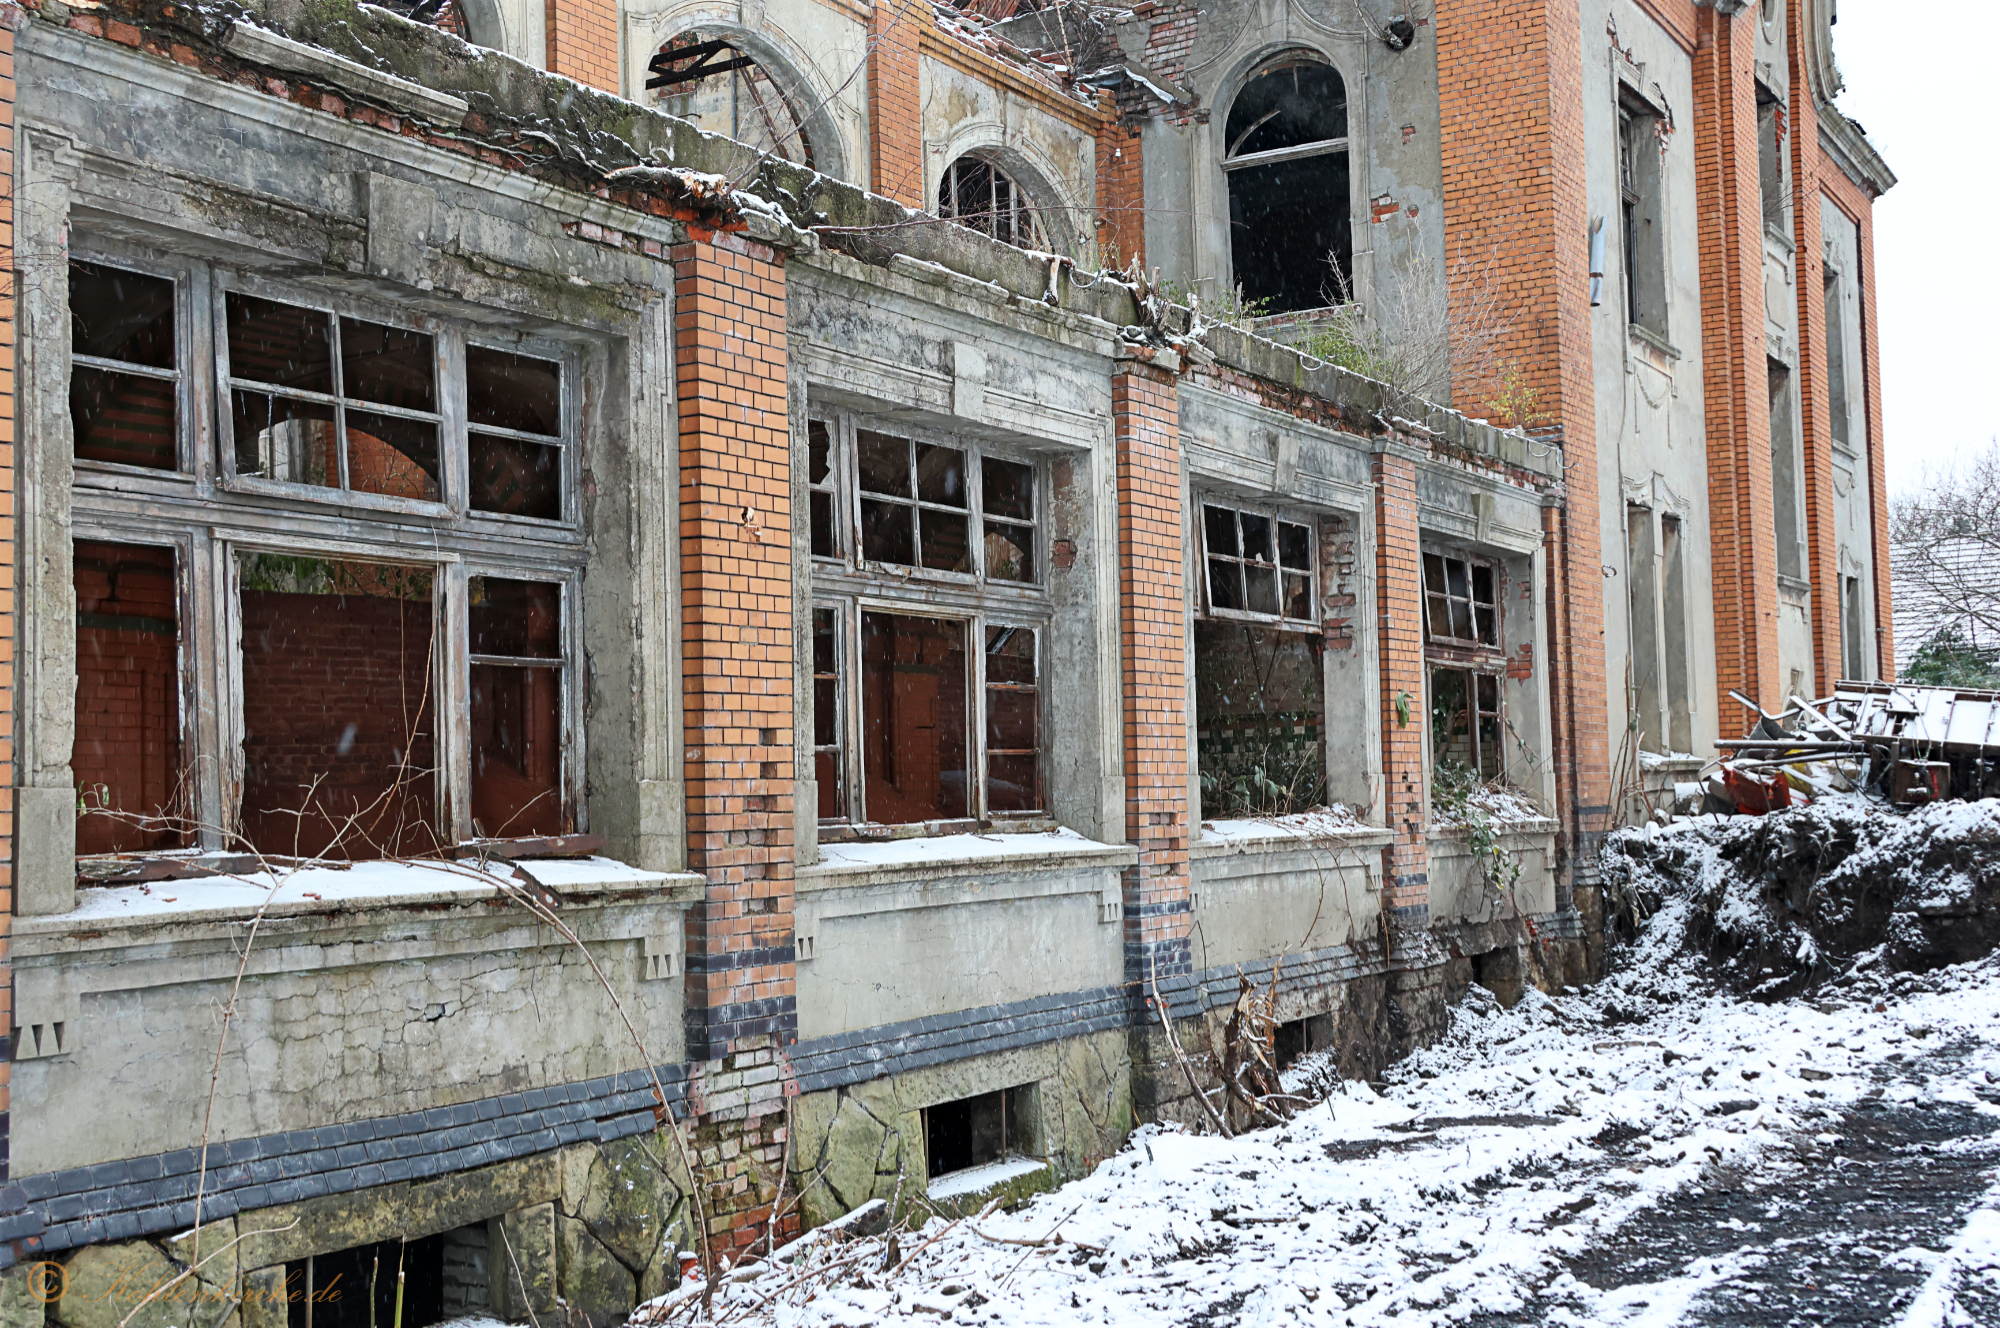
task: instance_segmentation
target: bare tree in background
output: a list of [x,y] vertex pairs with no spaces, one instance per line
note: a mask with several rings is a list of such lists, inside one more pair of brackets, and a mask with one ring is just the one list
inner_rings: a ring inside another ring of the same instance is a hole
[[1890,517],[1891,550],[1898,637],[1914,647],[1911,666],[1917,675],[1910,680],[1962,686],[1992,686],[2000,657],[2000,439],[1965,463],[1939,476],[1927,476],[1923,488],[1892,498]]

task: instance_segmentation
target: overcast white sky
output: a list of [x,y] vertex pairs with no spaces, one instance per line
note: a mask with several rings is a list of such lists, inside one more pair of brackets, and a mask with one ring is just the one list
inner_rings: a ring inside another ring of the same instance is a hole
[[1875,256],[1887,476],[1892,494],[1920,484],[1926,468],[1934,472],[1989,444],[2000,434],[2000,158],[1991,121],[1991,55],[2000,49],[2000,1],[1942,0],[1918,7],[1909,0],[1839,0],[1834,52],[1847,86],[1838,105],[1861,124],[1900,182],[1875,204]]

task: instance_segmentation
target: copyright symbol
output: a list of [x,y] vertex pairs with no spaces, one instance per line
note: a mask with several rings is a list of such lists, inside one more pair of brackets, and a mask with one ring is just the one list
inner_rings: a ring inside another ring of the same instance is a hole
[[60,1300],[66,1292],[67,1272],[65,1266],[52,1261],[41,1261],[29,1266],[28,1289],[32,1298],[43,1304],[50,1304]]

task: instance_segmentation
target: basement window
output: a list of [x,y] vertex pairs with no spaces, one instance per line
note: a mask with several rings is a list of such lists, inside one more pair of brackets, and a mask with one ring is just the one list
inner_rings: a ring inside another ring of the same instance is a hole
[[77,601],[77,668],[76,725],[72,762],[78,793],[77,853],[133,853],[182,847],[188,841],[188,802],[183,782],[179,656],[181,630],[174,549],[79,540],[73,547]]
[[1029,1154],[1034,1143],[1025,1127],[1032,1122],[1032,1085],[986,1093],[925,1108],[922,1117],[927,1176],[933,1180],[966,1170]]
[[1248,80],[1231,105],[1224,131],[1223,169],[1227,173],[1231,257],[1234,279],[1247,304],[1268,315],[1346,303],[1351,286],[1352,238],[1347,101],[1341,73],[1312,55],[1291,51]]
[[490,1314],[492,1250],[489,1224],[484,1222],[410,1240],[393,1239],[291,1261],[285,1265],[286,1328],[386,1328],[396,1322],[399,1272],[401,1276],[401,1322],[405,1328],[422,1328],[466,1316]]
[[808,516],[815,555],[812,675],[814,758],[821,821],[840,838],[843,826],[920,826],[933,833],[974,827],[997,818],[1041,817],[1046,806],[1042,755],[1045,733],[1042,652],[1050,604],[1042,584],[1043,466],[959,438],[870,427],[851,415],[835,414],[813,420],[809,429]]
[[180,369],[176,327],[176,284],[170,279],[97,262],[71,261],[69,272],[72,368],[68,395],[76,460],[169,471],[180,468]]

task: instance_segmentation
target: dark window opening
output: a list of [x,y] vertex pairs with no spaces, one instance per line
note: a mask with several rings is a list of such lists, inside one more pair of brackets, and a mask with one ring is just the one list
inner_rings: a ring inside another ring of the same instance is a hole
[[1779,360],[1767,360],[1773,505],[1778,572],[1782,575],[1800,581],[1805,576],[1801,446],[1793,403],[1791,368]]
[[860,469],[862,553],[869,561],[957,573],[972,573],[965,451],[927,444],[861,429],[855,434]]
[[396,1322],[399,1272],[402,1284],[402,1323],[405,1328],[427,1328],[457,1315],[486,1312],[491,1295],[486,1285],[466,1286],[468,1271],[490,1262],[490,1252],[474,1256],[474,1250],[486,1240],[484,1223],[470,1228],[408,1240],[389,1240],[286,1263],[287,1328],[387,1328]]
[[1314,624],[1314,539],[1310,525],[1282,520],[1269,514],[1206,504],[1202,507],[1206,581],[1210,611]]
[[80,855],[175,848],[188,844],[190,801],[183,774],[179,653],[179,611],[174,550],[78,540],[73,548],[77,609],[77,690],[72,765],[80,807],[75,850]]
[[1194,631],[1196,734],[1203,819],[1288,815],[1323,805],[1327,799],[1323,640],[1318,634],[1278,630],[1246,623],[1199,619]]
[[692,121],[707,130],[750,145],[779,158],[811,168],[816,166],[814,148],[799,107],[811,105],[809,90],[723,41],[696,30],[679,35],[661,47],[649,64],[648,90],[656,91],[667,113]]
[[832,431],[826,422],[815,420],[808,424],[809,439],[808,476],[810,515],[811,550],[814,557],[835,558],[842,556],[842,547],[838,535],[836,486],[833,462],[834,445]]
[[466,375],[470,500],[472,510],[554,521],[562,518],[562,441],[561,366],[558,362],[476,346],[468,346]]
[[1294,59],[1251,80],[1234,99],[1225,130],[1224,170],[1228,173],[1231,249],[1234,278],[1246,302],[1268,314],[1342,304],[1351,297],[1352,238],[1346,98],[1341,75],[1330,66]]
[[847,800],[845,796],[845,720],[840,667],[843,651],[840,631],[841,613],[833,607],[814,607],[813,680],[814,758],[819,820],[836,821],[847,817]]
[[1843,656],[1846,680],[1866,680],[1870,675],[1866,661],[1863,631],[1863,604],[1861,578],[1853,576],[1842,577],[1842,622],[1844,642]]
[[1495,568],[1489,564],[1437,554],[1423,554],[1428,636],[1435,641],[1451,641],[1472,645],[1499,646],[1498,607]]
[[927,1177],[932,1178],[1032,1153],[1032,1085],[982,1094],[925,1108],[922,1112]]
[[1829,416],[1832,441],[1843,448],[1851,447],[1843,282],[1839,274],[1829,272],[1824,283],[1824,315],[1828,372]]
[[1628,322],[1664,338],[1668,333],[1661,157],[1658,116],[1626,107],[1620,114],[1620,170],[1622,237],[1627,300]]
[[433,567],[344,561],[269,554],[240,554],[242,694],[242,837],[262,854],[357,860],[431,853],[441,847],[437,834]]
[[1035,469],[1029,465],[986,456],[981,462],[985,569],[988,579],[1032,583],[1036,580],[1035,548],[1036,498]]
[[948,165],[940,180],[937,201],[937,214],[1015,247],[1045,251],[1048,247],[1034,204],[1027,192],[1002,169],[977,157],[965,156]]
[[985,660],[987,795],[988,811],[994,814],[1019,814],[1042,809],[1040,778],[1040,702],[1036,634],[1030,627],[987,627]]
[[1334,1049],[1334,1019],[1329,1015],[1315,1015],[1278,1024],[1273,1031],[1273,1049],[1276,1065],[1281,1072],[1290,1068],[1303,1056]]
[[564,792],[562,687],[564,652],[561,627],[561,588],[556,584],[474,576],[469,582],[471,796],[474,834],[484,837],[523,837],[564,834],[574,830],[574,815]]
[[164,470],[178,469],[179,413],[175,289],[173,281],[94,263],[71,261],[69,273],[72,361],[69,400],[76,459]]
[[1660,635],[1659,561],[1654,554],[1654,512],[1646,507],[1628,506],[1626,537],[1627,550],[1626,577],[1630,664],[1627,675],[1637,739],[1642,752],[1667,751],[1666,735],[1661,732],[1663,695],[1662,646]]
[[1476,772],[1482,780],[1498,780],[1506,774],[1499,675],[1465,668],[1433,666],[1430,671],[1431,688],[1430,707],[1433,758],[1441,765],[1448,763]]
[[966,622],[889,613],[863,613],[861,636],[862,748],[867,819],[896,825],[968,817],[967,632]]
[[1787,116],[1784,106],[1772,92],[1759,83],[1756,89],[1758,104],[1758,148],[1760,193],[1763,217],[1767,226],[1789,237],[1791,198],[1785,147]]

